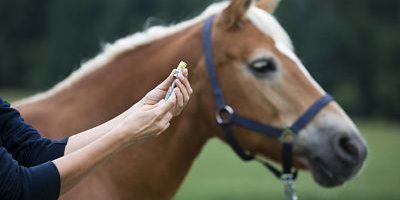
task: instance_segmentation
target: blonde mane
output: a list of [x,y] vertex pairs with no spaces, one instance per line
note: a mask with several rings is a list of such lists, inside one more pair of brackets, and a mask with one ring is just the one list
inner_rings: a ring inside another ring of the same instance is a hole
[[[17,103],[18,104],[40,100],[56,93],[59,91],[69,87],[73,83],[110,62],[120,55],[127,51],[134,49],[139,46],[150,43],[155,40],[169,36],[206,19],[210,16],[220,13],[229,5],[229,1],[224,1],[222,2],[214,3],[207,8],[198,16],[192,19],[170,26],[153,26],[142,32],[139,32],[120,39],[113,43],[104,45],[103,51],[94,58],[82,64],[80,68],[72,73],[70,76],[56,85],[51,89],[45,92],[41,93]],[[266,34],[270,36],[275,40],[285,45],[290,49],[293,49],[291,41],[287,33],[272,15],[252,5],[247,14],[247,17],[255,26]]]

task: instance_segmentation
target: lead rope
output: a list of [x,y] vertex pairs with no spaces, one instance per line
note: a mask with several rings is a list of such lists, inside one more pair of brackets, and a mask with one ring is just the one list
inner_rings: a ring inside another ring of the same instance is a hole
[[295,181],[298,175],[298,171],[296,169],[294,172],[290,173],[283,173],[279,171],[279,170],[269,163],[262,157],[257,155],[254,159],[263,165],[273,174],[279,179],[282,181],[284,187],[284,191],[285,199],[288,200],[298,200],[298,197],[296,192]]
[[290,173],[283,173],[281,172],[276,168],[272,165],[267,162],[264,158],[259,156],[255,156],[255,160],[259,162],[263,165],[273,174],[279,179],[282,181],[284,187],[284,191],[285,199],[288,200],[298,200],[298,197],[296,192],[295,181],[298,175],[298,171],[296,169],[294,172]]
[[292,174],[283,174],[281,179],[282,179],[284,186],[284,192],[286,199],[287,200],[298,200],[298,198],[295,187],[295,181]]
[[293,143],[296,139],[297,134],[290,128],[284,128],[281,140],[283,141],[282,146],[282,158],[283,174],[281,175],[281,179],[283,183],[284,187],[284,193],[287,200],[297,200],[298,198],[296,193],[295,184],[295,179],[294,175],[298,173],[296,172],[298,171],[292,172],[293,152]]
[[292,141],[284,141],[282,145],[283,150],[282,151],[282,156],[283,174],[281,175],[281,179],[284,185],[284,190],[285,196],[287,200],[298,200],[295,188],[295,183],[294,174],[291,169],[292,163],[292,155],[293,149],[292,151],[293,146]]
[[289,128],[284,128],[282,134],[282,172],[272,165],[262,157],[258,156],[255,156],[255,159],[262,164],[269,170],[279,179],[283,182],[284,189],[285,200],[299,200],[296,192],[295,183],[298,174],[297,170],[292,171],[292,161],[293,143],[296,138],[294,132]]

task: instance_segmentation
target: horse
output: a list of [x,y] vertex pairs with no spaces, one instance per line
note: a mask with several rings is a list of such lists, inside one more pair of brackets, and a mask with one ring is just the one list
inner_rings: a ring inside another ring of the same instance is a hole
[[[69,136],[107,121],[122,112],[136,102],[165,77],[180,60],[184,60],[190,64],[189,78],[194,91],[191,100],[181,115],[172,121],[171,126],[159,137],[128,148],[97,169],[60,199],[171,199],[177,191],[194,160],[208,140],[216,137],[226,142],[225,134],[215,121],[215,109],[213,90],[208,80],[205,57],[202,48],[202,33],[204,21],[214,15],[216,20],[212,23],[211,40],[214,49],[212,55],[222,92],[226,100],[235,112],[264,123],[282,127],[291,124],[317,99],[326,93],[311,76],[295,54],[291,40],[286,32],[272,15],[279,2],[278,0],[261,0],[256,3],[251,0],[233,0],[211,4],[198,17],[170,26],[155,26],[143,31],[118,40],[113,44],[107,45],[102,53],[85,63],[67,78],[49,90],[18,102],[16,106],[26,121],[31,124],[48,138],[60,138]],[[299,133],[293,147],[294,167],[301,169],[309,169],[316,182],[323,186],[330,187],[340,185],[357,175],[362,167],[367,154],[366,142],[352,121],[335,101],[328,103]],[[240,127],[233,127],[235,138],[239,146],[247,152],[276,161],[281,163],[281,142],[272,137],[264,136]]]

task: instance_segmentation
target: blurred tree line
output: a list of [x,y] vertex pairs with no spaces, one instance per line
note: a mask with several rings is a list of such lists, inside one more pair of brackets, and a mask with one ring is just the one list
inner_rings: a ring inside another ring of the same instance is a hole
[[[354,115],[400,118],[400,65],[400,0],[309,0],[305,1],[283,0],[276,14],[277,18],[291,36],[296,48],[296,52],[320,84],[328,91],[333,94],[346,110]],[[100,52],[102,43],[112,42],[117,39],[155,24],[169,24],[196,16],[213,1],[209,0],[87,0],[83,1],[77,0],[60,1],[56,0],[16,0],[12,1],[0,0],[0,82],[0,88],[24,88],[36,90],[44,90],[65,78],[83,62]]]

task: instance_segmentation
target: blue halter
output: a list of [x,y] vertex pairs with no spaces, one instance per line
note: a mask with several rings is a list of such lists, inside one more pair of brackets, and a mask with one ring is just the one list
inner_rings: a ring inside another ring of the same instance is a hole
[[221,88],[219,84],[217,75],[213,61],[212,41],[211,37],[212,27],[215,16],[212,16],[206,20],[203,29],[203,48],[209,80],[210,80],[217,108],[216,117],[217,123],[223,128],[226,139],[227,142],[240,158],[241,158],[245,161],[249,161],[254,159],[254,155],[247,153],[239,146],[234,137],[231,125],[237,125],[254,131],[260,134],[280,139],[282,142],[282,172],[263,160],[262,163],[280,179],[284,179],[288,178],[294,180],[296,177],[297,172],[292,172],[292,152],[293,140],[304,127],[314,118],[316,114],[333,100],[331,96],[326,94],[319,99],[306,111],[296,120],[292,126],[285,128],[279,128],[258,122],[248,118],[243,117],[235,113],[233,109],[228,105],[225,102]]

